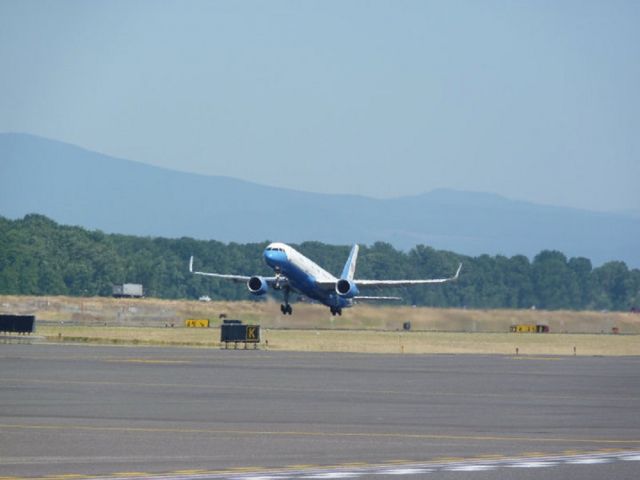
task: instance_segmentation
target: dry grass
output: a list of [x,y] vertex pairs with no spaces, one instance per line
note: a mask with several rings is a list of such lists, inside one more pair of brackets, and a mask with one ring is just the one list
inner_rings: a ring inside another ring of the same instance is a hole
[[[453,333],[433,332],[400,332],[333,330],[284,330],[262,329],[262,349],[289,351],[418,354],[515,354],[517,347],[520,355],[573,355],[575,346],[577,355],[640,355],[640,344],[637,337],[625,335],[577,334]],[[69,341],[112,344],[183,345],[206,347],[219,347],[219,328],[201,329],[179,328],[114,327],[42,326],[38,330],[38,335],[44,336],[51,341]]]
[[214,346],[218,345],[220,335],[219,329],[197,328],[169,328],[147,327],[112,327],[90,326],[76,326],[62,325],[56,326],[47,325],[38,327],[36,335],[45,337],[48,341],[67,341],[89,343],[122,344],[163,345]]
[[[39,320],[38,333],[51,339],[64,338],[92,342],[209,346],[218,345],[219,333],[217,329],[182,329],[185,318],[209,318],[213,327],[219,326],[221,314],[261,326],[268,348],[280,350],[400,353],[481,353],[513,354],[518,347],[520,354],[559,355],[572,355],[574,345],[578,355],[640,355],[640,342],[635,334],[640,334],[640,315],[620,312],[577,312],[569,311],[440,309],[423,307],[359,305],[345,311],[342,317],[332,317],[327,308],[319,305],[294,304],[294,316],[282,316],[276,302],[202,302],[181,300],[50,297],[0,296],[0,313],[35,314]],[[552,334],[507,334],[511,324],[549,324]],[[411,322],[412,332],[401,332],[402,323]],[[627,335],[608,335],[614,326]],[[173,324],[176,328],[164,328]]]
[[268,340],[269,348],[285,350],[343,352],[423,354],[515,354],[517,347],[520,355],[574,355],[574,346],[577,355],[640,355],[640,342],[632,336],[585,334],[587,335],[556,334],[463,333],[423,332],[395,332],[287,331],[268,330],[263,338]]
[[385,330],[392,331],[401,329],[403,322],[411,322],[413,330],[452,332],[508,332],[510,325],[518,323],[548,324],[554,333],[608,333],[616,326],[621,333],[640,334],[640,315],[620,312],[576,312],[572,311],[443,309],[423,307],[361,305],[345,310],[342,317],[332,317],[325,306],[295,303],[293,316],[282,316],[276,302],[202,302],[183,300],[131,299],[54,297],[0,296],[0,312],[35,314],[39,320],[63,321],[81,325],[148,326],[183,325],[186,318],[209,318],[213,325],[219,325],[221,313],[230,318],[238,318],[248,323],[257,323],[266,328]]

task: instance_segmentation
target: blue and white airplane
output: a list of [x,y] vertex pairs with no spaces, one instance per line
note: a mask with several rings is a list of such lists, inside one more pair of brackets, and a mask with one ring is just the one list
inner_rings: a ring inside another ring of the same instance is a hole
[[238,282],[246,282],[249,292],[255,295],[263,295],[270,289],[283,291],[284,302],[281,306],[281,313],[292,315],[292,308],[289,302],[291,292],[298,292],[329,307],[332,315],[341,315],[343,308],[352,307],[354,300],[399,300],[399,297],[370,296],[359,296],[360,288],[375,287],[379,288],[400,287],[425,284],[433,284],[449,282],[458,279],[462,264],[460,264],[454,276],[448,278],[407,280],[358,280],[354,278],[359,247],[356,243],[352,249],[339,279],[331,274],[293,248],[283,243],[270,243],[263,252],[265,263],[274,270],[276,276],[270,277],[235,275],[193,271],[193,255],[190,259],[189,268],[190,273]]

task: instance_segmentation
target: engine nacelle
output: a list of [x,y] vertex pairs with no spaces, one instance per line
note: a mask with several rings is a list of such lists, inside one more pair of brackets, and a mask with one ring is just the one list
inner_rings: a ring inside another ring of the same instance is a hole
[[257,295],[262,295],[268,292],[268,285],[264,278],[257,276],[253,276],[248,280],[247,285],[248,289],[252,294]]
[[340,279],[336,284],[336,293],[342,297],[351,298],[359,294],[359,291],[356,285],[351,281],[344,279]]

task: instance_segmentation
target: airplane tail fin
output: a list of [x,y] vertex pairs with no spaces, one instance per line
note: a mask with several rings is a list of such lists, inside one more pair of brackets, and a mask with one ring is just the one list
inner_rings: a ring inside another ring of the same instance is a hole
[[352,248],[346,263],[344,267],[340,278],[347,280],[353,280],[355,273],[357,259],[359,248],[358,244],[354,244]]

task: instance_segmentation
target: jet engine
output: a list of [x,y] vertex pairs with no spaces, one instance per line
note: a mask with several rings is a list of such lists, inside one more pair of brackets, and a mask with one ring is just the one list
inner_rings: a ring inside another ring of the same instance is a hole
[[358,295],[359,291],[357,287],[354,282],[344,279],[340,279],[336,284],[336,293],[342,297],[351,298]]
[[268,285],[264,278],[257,276],[253,276],[248,280],[247,285],[249,291],[253,294],[258,295],[262,295],[268,292]]

